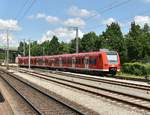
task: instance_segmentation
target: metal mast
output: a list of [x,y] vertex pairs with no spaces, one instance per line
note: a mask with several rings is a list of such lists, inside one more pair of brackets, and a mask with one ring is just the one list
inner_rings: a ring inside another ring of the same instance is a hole
[[7,35],[7,55],[6,58],[7,56],[6,63],[6,67],[9,71],[9,39],[8,32],[8,28],[6,33]]
[[30,38],[29,41],[29,50],[28,54],[29,52],[28,56],[29,54],[28,63],[28,68],[30,71],[30,56],[31,58],[30,49]]
[[26,47],[25,38],[24,41],[24,53],[23,51],[24,55],[23,53],[24,57],[26,54],[25,55],[26,51]]
[[79,47],[78,34],[78,27],[75,27],[76,33],[76,53],[79,53]]

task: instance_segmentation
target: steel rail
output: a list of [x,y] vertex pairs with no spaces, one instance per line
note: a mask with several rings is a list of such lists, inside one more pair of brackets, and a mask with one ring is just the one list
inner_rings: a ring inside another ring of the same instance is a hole
[[[53,76],[41,74],[34,72],[33,73],[28,71],[25,71],[27,75],[28,74],[34,76],[39,78],[39,77],[43,79],[47,80],[60,84],[70,87],[83,91],[99,96],[101,96],[111,99],[116,100],[121,102],[126,103],[130,105],[131,105],[141,108],[145,109],[150,111],[150,106],[146,105],[142,105],[141,103],[134,103],[134,100],[138,100],[137,99],[141,101],[141,102],[145,101],[149,102],[147,103],[150,104],[150,99],[148,98],[146,98],[138,96],[125,93],[117,91],[115,91],[103,88],[98,87],[85,84],[69,80],[64,79],[66,80],[62,79],[64,78],[57,78]],[[102,90],[106,92],[112,93],[113,94],[117,94],[117,96],[115,97],[111,95],[108,95],[103,93],[97,92],[93,90],[88,90],[88,88],[94,88],[92,89]],[[60,81],[52,80],[51,78],[59,80],[62,80]],[[124,96],[125,98],[119,98],[119,94],[120,96]],[[125,99],[128,98],[133,98],[133,100],[131,100]],[[79,87],[81,86],[85,86],[87,88],[83,88]],[[73,84],[80,85],[80,86],[78,86],[73,85]],[[69,82],[67,83],[65,83],[61,81]],[[70,84],[68,83],[72,83],[72,86],[71,84]]]
[[[80,115],[84,115],[84,113],[83,113],[79,110],[75,109],[77,108],[69,107],[71,106],[65,103],[62,102],[64,101],[60,101],[56,99],[53,97],[52,97],[49,95],[34,87],[23,81],[18,78],[13,74],[8,73],[10,72],[4,71],[3,70],[4,73],[12,77],[25,84],[37,91],[44,95],[53,99],[57,102],[69,108],[74,111],[78,114]],[[39,109],[34,107],[34,106],[30,101],[26,100],[24,96],[20,93],[18,92],[20,91],[18,91],[6,80],[2,77],[2,79],[4,79],[17,93],[22,97],[23,97],[24,100],[28,103],[30,103],[28,104],[32,106],[30,107],[33,107],[35,111],[38,111],[36,112],[40,115],[44,114],[43,113],[42,114],[40,110],[37,110]]]

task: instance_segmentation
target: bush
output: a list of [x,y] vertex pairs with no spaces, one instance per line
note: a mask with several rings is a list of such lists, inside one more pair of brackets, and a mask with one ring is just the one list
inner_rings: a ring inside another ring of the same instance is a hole
[[122,70],[125,74],[126,73],[137,75],[146,75],[150,74],[150,64],[145,64],[137,62],[133,62],[135,63],[124,63],[122,66]]

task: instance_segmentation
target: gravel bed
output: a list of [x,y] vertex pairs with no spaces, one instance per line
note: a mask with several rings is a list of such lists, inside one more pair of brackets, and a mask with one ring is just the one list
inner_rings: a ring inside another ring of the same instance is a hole
[[107,99],[107,101],[105,100],[101,97],[94,97],[90,95],[87,95],[87,94],[77,90],[72,89],[62,85],[59,85],[55,83],[45,80],[38,78],[32,77],[31,75],[27,75],[23,73],[21,73],[15,72],[15,74],[20,76],[22,78],[28,80],[28,81],[33,83],[50,91],[58,94],[72,101],[80,104],[92,110],[97,112],[102,115],[119,115],[117,114],[126,115],[136,115],[145,114],[145,110],[144,112],[141,112],[136,109],[126,107],[122,106],[118,106],[118,104],[111,103],[113,102],[111,100],[110,103]]

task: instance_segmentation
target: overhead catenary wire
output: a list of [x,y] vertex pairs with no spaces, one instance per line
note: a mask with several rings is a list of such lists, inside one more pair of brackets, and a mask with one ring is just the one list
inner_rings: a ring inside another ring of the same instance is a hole
[[[86,30],[95,29],[99,28],[103,26],[104,26],[104,24],[100,24],[98,25],[97,25],[86,28]],[[129,17],[123,18],[121,19],[121,18],[116,21],[118,24],[121,20],[125,21],[126,21],[135,17],[136,16],[131,16]],[[147,10],[143,12],[141,12],[137,15],[143,15],[148,12],[150,11]]]
[[28,7],[23,13],[18,20],[19,23],[30,10],[36,1],[37,0],[32,0],[30,3],[30,5]]
[[17,13],[15,17],[16,21],[18,19],[16,18],[20,18],[19,17],[23,11],[26,5],[28,4],[29,0],[25,0],[25,1]]
[[[131,1],[133,0],[125,0],[123,1],[118,3],[116,0],[116,2],[117,4],[112,3],[110,6],[111,7],[106,8],[99,12],[101,14],[103,14],[113,9],[121,6],[126,4]],[[86,21],[90,20],[92,18],[97,16],[98,15],[100,14],[96,14],[86,19]]]

